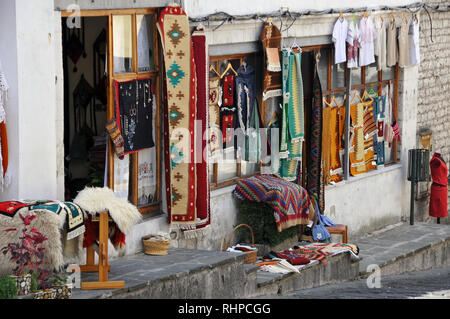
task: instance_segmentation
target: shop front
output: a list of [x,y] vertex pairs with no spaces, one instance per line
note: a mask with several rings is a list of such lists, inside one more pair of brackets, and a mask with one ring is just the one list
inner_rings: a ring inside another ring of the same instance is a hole
[[[143,219],[128,232],[123,253],[131,255],[143,250],[142,237],[160,232],[170,234],[172,247],[219,250],[222,238],[228,237],[238,223],[239,203],[233,193],[238,183],[254,176],[273,174],[283,181],[291,182],[314,194],[321,212],[336,223],[347,225],[349,239],[404,220],[409,214],[409,185],[406,181],[407,150],[416,146],[417,89],[418,73],[416,64],[399,65],[398,61],[378,65],[380,53],[373,61],[351,65],[346,52],[344,61],[338,61],[337,51],[344,40],[335,25],[342,19],[360,28],[365,10],[345,14],[340,18],[338,5],[333,6],[334,12],[297,16],[288,14],[308,9],[299,4],[281,10],[280,16],[268,13],[280,12],[279,6],[265,1],[259,8],[232,10],[234,1],[220,4],[220,10],[188,1],[179,4],[188,17],[183,16],[178,6],[180,18],[162,18],[169,1],[78,1],[74,7],[69,1],[43,1],[30,17],[21,9],[22,3],[9,1],[2,6],[24,25],[17,25],[14,34],[26,34],[26,38],[13,36],[16,49],[0,56],[10,84],[9,99],[6,107],[11,185],[0,194],[2,202],[14,198],[63,200],[70,201],[85,187],[110,187],[117,197],[127,200],[137,208]],[[373,21],[387,27],[402,28],[404,10],[374,10],[367,13]],[[173,140],[179,128],[197,136],[185,150],[192,152],[191,162],[183,162]],[[247,134],[241,146],[226,144],[240,138],[225,128],[255,129],[255,134]],[[294,90],[284,99],[289,88],[282,76],[284,67],[293,74],[300,92]],[[299,132],[283,126],[284,109],[289,119],[288,108],[301,125]],[[287,133],[288,144],[298,150],[286,153],[276,136],[282,137],[284,129]],[[26,52],[26,48],[36,48],[33,60]],[[8,42],[8,35],[0,31],[0,41]],[[234,18],[220,16],[216,11],[229,12]],[[206,127],[219,133],[205,136]],[[27,79],[21,75],[22,68],[30,73]],[[309,223],[306,216],[303,221],[292,226]],[[263,33],[268,28],[274,32],[270,35]],[[294,102],[289,102],[290,96],[298,96]],[[111,248],[110,256],[118,254]]]

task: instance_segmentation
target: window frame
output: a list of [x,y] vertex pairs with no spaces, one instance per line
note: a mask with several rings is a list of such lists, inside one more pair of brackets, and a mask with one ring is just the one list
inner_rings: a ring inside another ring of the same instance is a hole
[[[245,176],[241,176],[242,172],[242,167],[240,159],[236,159],[236,177],[223,181],[219,182],[218,179],[219,163],[213,163],[212,182],[210,182],[210,188],[212,190],[224,187],[231,185],[244,178],[247,178],[259,174],[261,170],[261,165],[259,166],[259,170],[252,174]],[[214,56],[209,56],[209,63],[215,63],[215,69],[220,71],[220,61],[229,60],[239,60],[241,65],[245,58],[257,54],[257,52],[253,52],[249,53],[244,53],[228,55]],[[259,103],[261,120],[263,121],[264,117],[262,113],[262,103]]]
[[[139,78],[150,78],[155,81],[154,86],[154,93],[156,101],[155,127],[154,128],[155,134],[156,160],[156,183],[155,202],[138,208],[138,152],[130,153],[130,174],[129,193],[128,200],[137,207],[140,213],[146,217],[154,216],[160,212],[161,200],[161,176],[160,123],[161,81],[160,61],[161,49],[156,24],[161,8],[152,8],[114,9],[86,10],[79,10],[79,17],[95,17],[108,16],[107,45],[108,82],[107,93],[107,121],[111,120],[115,117],[114,102],[114,81],[124,81],[135,80]],[[132,72],[128,73],[114,73],[113,44],[113,17],[118,15],[131,15],[132,19]],[[136,15],[153,15],[153,36],[154,58],[154,70],[150,72],[138,72],[138,63],[137,24]],[[114,146],[111,139],[108,137],[107,168],[107,185],[110,189],[114,190]],[[72,17],[74,12],[64,10],[60,12],[62,18]]]

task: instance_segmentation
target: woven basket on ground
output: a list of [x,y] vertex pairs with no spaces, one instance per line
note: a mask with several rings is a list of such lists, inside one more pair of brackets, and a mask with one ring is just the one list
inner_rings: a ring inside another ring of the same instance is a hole
[[142,237],[142,241],[144,246],[144,253],[150,255],[167,255],[168,253],[168,248],[170,244],[170,241],[152,241],[149,239],[155,236],[150,235]]
[[[251,247],[253,248],[255,247],[254,242],[254,234],[252,229],[249,225],[245,224],[240,224],[236,226],[231,233],[229,238],[228,247],[231,247],[231,244],[234,233],[237,229],[243,226],[247,227],[250,231],[252,239]],[[255,249],[251,251],[245,252],[247,256],[246,257],[244,261],[244,263],[249,264],[247,263],[252,263],[256,262],[257,255],[258,251],[259,250]]]

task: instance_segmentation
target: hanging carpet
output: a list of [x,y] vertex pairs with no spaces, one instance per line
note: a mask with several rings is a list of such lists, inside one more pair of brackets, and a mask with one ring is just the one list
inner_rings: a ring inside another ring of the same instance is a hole
[[164,86],[164,106],[165,128],[164,137],[167,210],[171,227],[195,230],[197,221],[196,202],[196,165],[194,159],[195,139],[196,101],[196,90],[195,65],[193,56],[188,16],[179,6],[167,6],[161,13],[157,25],[164,52],[164,73],[165,77]]

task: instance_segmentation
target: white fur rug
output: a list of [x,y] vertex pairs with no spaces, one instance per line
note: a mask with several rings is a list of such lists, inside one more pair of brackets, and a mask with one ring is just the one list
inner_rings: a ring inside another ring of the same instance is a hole
[[[35,213],[36,217],[32,220],[28,229],[37,228],[42,234],[48,238],[41,246],[45,248],[44,253],[44,258],[45,268],[59,270],[66,264],[75,263],[81,263],[83,256],[83,234],[66,242],[66,218],[65,214],[58,215],[52,212],[46,211],[29,211],[28,208],[23,208],[16,213],[13,218],[0,215],[0,248],[4,247],[9,243],[19,242],[21,233],[16,231],[7,232],[3,231],[10,228],[15,228],[21,230],[23,226],[19,213],[23,216]],[[0,252],[0,275],[10,275],[17,264],[10,262],[10,254],[4,255]]]
[[106,187],[101,188],[99,187],[87,187],[79,192],[73,202],[77,204],[87,212],[92,215],[107,210],[109,211],[110,216],[116,224],[122,233],[126,235],[130,233],[132,227],[142,220],[142,216],[138,210],[137,207],[127,201],[127,200],[117,197],[112,190]]

